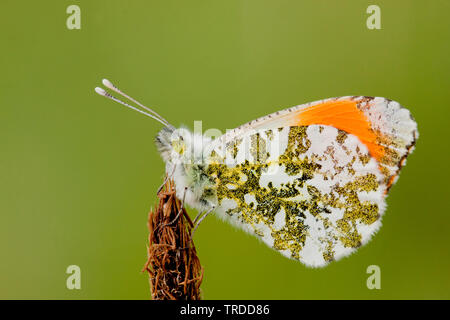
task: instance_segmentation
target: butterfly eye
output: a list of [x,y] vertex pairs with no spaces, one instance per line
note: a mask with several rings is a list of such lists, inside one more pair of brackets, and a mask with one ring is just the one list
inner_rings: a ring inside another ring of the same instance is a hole
[[185,149],[185,144],[180,137],[180,140],[174,140],[172,143],[172,147],[175,152],[181,155],[184,153]]

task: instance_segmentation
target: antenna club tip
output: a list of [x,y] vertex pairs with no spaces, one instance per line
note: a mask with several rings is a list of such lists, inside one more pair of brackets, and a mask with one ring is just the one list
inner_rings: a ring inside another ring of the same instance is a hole
[[103,89],[99,87],[96,87],[95,90],[96,93],[100,95],[105,96],[107,95],[107,92]]
[[111,89],[112,89],[116,87],[107,79],[103,79],[102,82],[104,86]]

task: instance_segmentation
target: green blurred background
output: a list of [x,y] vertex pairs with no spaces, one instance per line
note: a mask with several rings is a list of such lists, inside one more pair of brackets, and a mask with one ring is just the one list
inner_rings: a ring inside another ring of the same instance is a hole
[[[164,167],[152,141],[160,124],[96,95],[93,89],[105,76],[137,99],[153,107],[175,125],[184,124],[192,128],[194,120],[203,120],[203,128],[232,128],[253,119],[287,107],[323,98],[346,95],[384,96],[398,101],[411,110],[419,125],[420,137],[415,151],[390,194],[382,228],[370,243],[351,256],[322,269],[310,269],[273,251],[252,237],[213,217],[207,218],[195,236],[199,255],[206,271],[202,287],[205,299],[450,299],[450,231],[448,148],[450,105],[450,0],[421,1],[237,0],[170,1],[68,0],[23,1],[2,0],[0,15],[1,50],[0,55],[0,298],[51,299],[149,299],[148,275],[140,272],[146,260],[147,214],[155,202],[155,192],[162,180]],[[71,264],[80,265],[82,274],[82,290],[67,290],[65,269]],[[81,30],[68,30],[66,8],[73,3],[81,7]],[[373,263],[381,267],[381,290],[368,290],[366,268]],[[372,3],[381,7],[381,30],[368,30],[366,9]]]

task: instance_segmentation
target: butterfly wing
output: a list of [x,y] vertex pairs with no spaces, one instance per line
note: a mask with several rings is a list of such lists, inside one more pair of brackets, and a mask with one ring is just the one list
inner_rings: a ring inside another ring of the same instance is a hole
[[291,258],[297,259],[309,266],[324,266],[329,262],[348,255],[367,242],[380,226],[387,192],[398,176],[399,171],[413,147],[417,136],[417,126],[408,111],[395,102],[382,98],[355,97],[329,99],[288,109],[251,122],[231,131],[214,141],[210,149],[207,172],[214,182],[219,215],[247,231],[260,237],[266,244]]
[[274,129],[289,126],[310,125],[315,124],[332,126],[343,131],[354,135],[368,147],[371,156],[377,160],[384,175],[389,189],[395,182],[401,169],[406,163],[406,158],[413,150],[418,137],[417,124],[408,110],[395,101],[380,97],[353,96],[349,97],[330,98],[293,107],[256,119],[228,132],[216,140],[216,147],[228,144],[234,140],[238,140],[250,130]]

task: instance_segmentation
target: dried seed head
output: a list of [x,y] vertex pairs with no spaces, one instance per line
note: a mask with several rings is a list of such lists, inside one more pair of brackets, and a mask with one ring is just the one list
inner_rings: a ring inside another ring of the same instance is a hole
[[200,291],[200,287],[203,277],[203,269],[198,258],[194,244],[191,238],[191,232],[193,224],[186,211],[176,196],[174,183],[171,181],[167,181],[165,188],[158,193],[158,202],[154,210],[149,213],[148,225],[149,231],[148,259],[143,269],[148,272],[150,280],[152,299],[157,300],[198,300],[201,298]]

